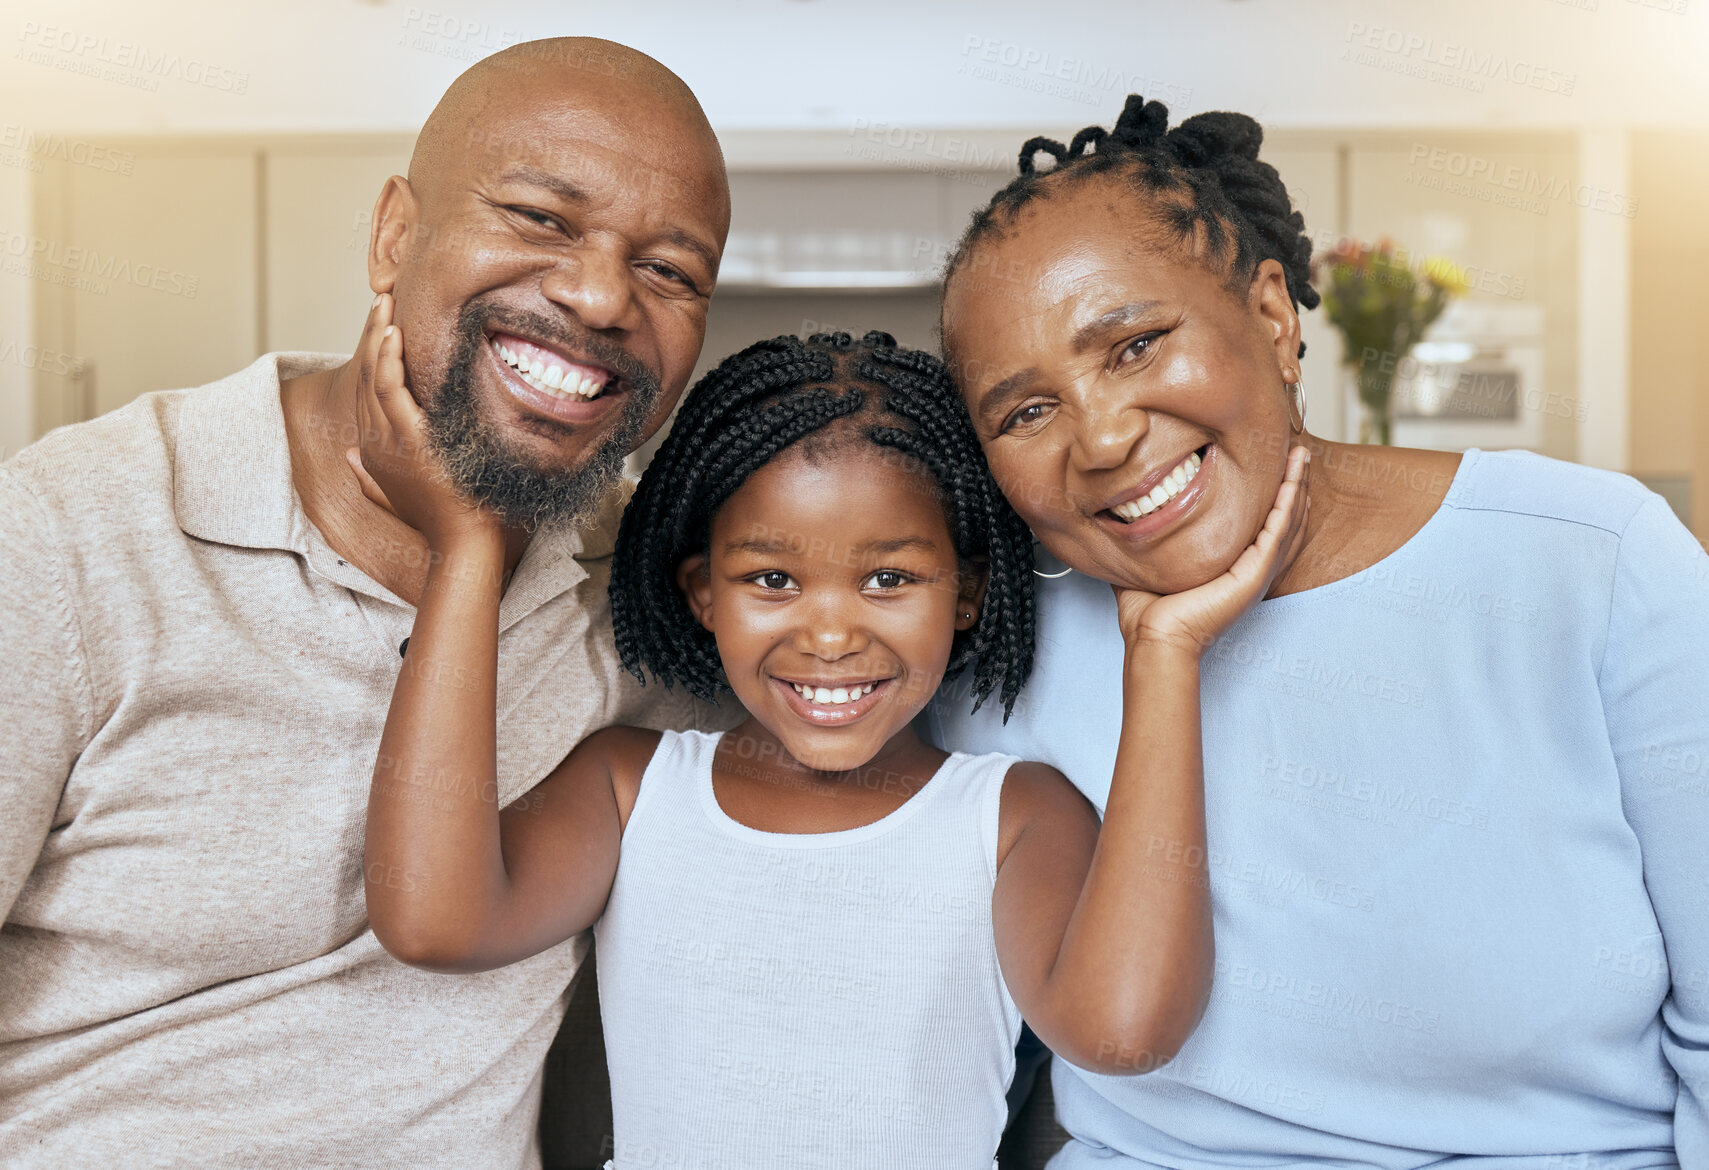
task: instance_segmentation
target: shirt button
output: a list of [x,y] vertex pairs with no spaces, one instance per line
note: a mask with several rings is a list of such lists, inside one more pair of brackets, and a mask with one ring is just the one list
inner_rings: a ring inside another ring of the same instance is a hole
[[400,643],[399,650],[400,657],[405,657],[410,639],[411,638],[407,637]]

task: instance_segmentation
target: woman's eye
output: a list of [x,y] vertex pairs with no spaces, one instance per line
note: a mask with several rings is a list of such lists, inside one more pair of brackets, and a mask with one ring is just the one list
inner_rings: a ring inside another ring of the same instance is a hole
[[1154,331],[1140,335],[1129,342],[1123,349],[1121,355],[1122,359],[1134,359],[1144,356],[1161,336],[1161,332]]
[[1045,414],[1045,403],[1033,403],[1022,407],[1012,414],[1004,423],[1003,430],[1008,431],[1018,427],[1026,426],[1038,422]]
[[781,571],[766,571],[752,579],[763,588],[770,590],[782,590],[787,588],[791,582],[788,574]]
[[866,587],[882,590],[892,590],[900,587],[908,582],[908,577],[899,571],[889,570],[879,570],[869,576],[866,583]]

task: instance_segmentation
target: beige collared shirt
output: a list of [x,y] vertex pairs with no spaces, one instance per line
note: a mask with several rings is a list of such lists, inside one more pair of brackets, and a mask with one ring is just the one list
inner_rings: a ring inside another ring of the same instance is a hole
[[[0,468],[0,995],[0,1166],[533,1167],[541,1069],[587,943],[580,937],[516,965],[476,976],[428,975],[390,959],[367,928],[361,865],[368,780],[414,609],[337,556],[307,519],[294,491],[279,393],[280,381],[344,361],[333,354],[268,354],[233,376],[197,389],[150,394],[103,418],[54,432]],[[617,663],[605,594],[621,498],[614,498],[595,526],[536,538],[518,566],[500,607],[499,799],[517,800],[589,732],[618,721],[655,727],[726,726],[732,719],[653,684],[643,689]]]

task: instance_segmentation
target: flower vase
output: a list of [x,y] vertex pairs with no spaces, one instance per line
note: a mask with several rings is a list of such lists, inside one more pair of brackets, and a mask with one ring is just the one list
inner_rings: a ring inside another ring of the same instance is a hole
[[1394,375],[1392,370],[1371,369],[1354,366],[1352,372],[1360,408],[1359,417],[1358,443],[1390,445],[1392,441],[1392,399]]

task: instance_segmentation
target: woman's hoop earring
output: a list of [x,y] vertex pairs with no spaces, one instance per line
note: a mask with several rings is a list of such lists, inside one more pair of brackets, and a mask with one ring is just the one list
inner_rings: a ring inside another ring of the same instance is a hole
[[1298,434],[1303,433],[1304,429],[1306,407],[1302,381],[1296,381],[1286,384],[1289,397],[1290,425],[1293,433]]
[[[1073,571],[1071,565],[1056,573],[1041,573],[1035,567],[1031,571],[1036,576],[1045,579],[1057,579],[1065,576]],[[1034,545],[1036,556],[1036,550],[1039,546],[1039,542],[1035,540]]]

